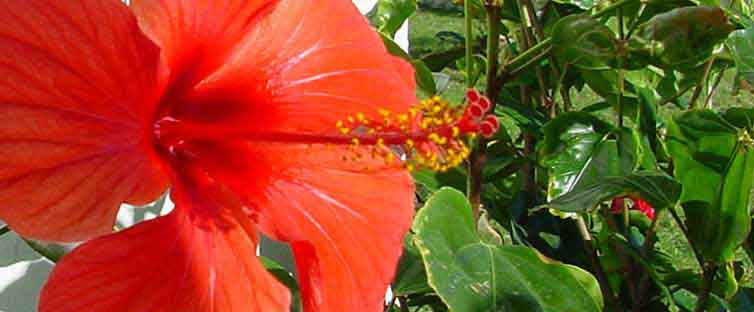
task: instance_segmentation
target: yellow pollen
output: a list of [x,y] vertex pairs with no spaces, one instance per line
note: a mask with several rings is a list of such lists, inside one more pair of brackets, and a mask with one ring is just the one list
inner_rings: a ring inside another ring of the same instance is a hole
[[408,170],[428,169],[443,172],[463,163],[470,153],[467,143],[467,139],[475,137],[479,120],[469,115],[468,108],[455,108],[438,96],[433,96],[402,112],[379,108],[375,119],[372,112],[360,112],[336,122],[336,129],[345,136],[347,160],[358,161],[367,156],[371,159],[382,158],[386,166],[399,165]]

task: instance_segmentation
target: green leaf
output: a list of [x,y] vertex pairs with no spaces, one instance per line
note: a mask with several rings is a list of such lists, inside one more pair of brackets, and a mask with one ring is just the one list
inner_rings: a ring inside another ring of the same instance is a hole
[[393,38],[402,25],[405,23],[408,18],[416,12],[417,6],[416,0],[379,0],[374,11],[370,14],[373,22],[378,31],[387,35],[391,38]]
[[572,15],[565,17],[555,24],[552,31],[552,40],[553,54],[556,55],[562,64],[573,64],[582,68],[595,69],[604,69],[609,64],[614,63],[617,52],[615,34],[603,23],[588,15],[584,14],[582,15]]
[[709,58],[715,46],[723,42],[734,29],[730,23],[723,10],[718,7],[682,7],[655,16],[648,22],[640,26],[637,36],[631,37],[639,41],[632,43],[631,47],[638,47],[655,60],[659,60],[659,64],[673,68],[692,70]]
[[292,300],[290,308],[291,312],[301,310],[301,305],[299,294],[300,290],[296,279],[293,274],[277,262],[269,258],[260,255],[259,258],[266,270],[289,289],[292,295]]
[[544,206],[566,212],[578,212],[594,210],[600,203],[616,197],[629,196],[637,196],[648,202],[656,209],[662,209],[675,206],[680,196],[680,185],[672,178],[660,172],[644,171],[622,176],[612,176],[604,177],[589,186],[579,188],[555,199]]
[[428,95],[435,95],[437,91],[432,71],[421,61],[412,59],[401,47],[385,34],[381,33],[381,37],[389,53],[395,56],[402,58],[412,64],[414,68],[417,86]]
[[[610,126],[595,117],[585,113],[574,112],[562,115],[546,124],[543,129],[545,139],[541,149],[541,157],[543,165],[550,169],[548,192],[548,200],[551,200],[571,191],[579,184],[590,183],[591,176],[586,173],[595,172],[586,169],[594,158],[596,150],[600,143],[606,140],[606,133]],[[604,155],[606,149],[602,148],[600,153]],[[610,156],[606,155],[602,159]]]
[[269,258],[263,256],[259,256],[259,258],[266,270],[274,276],[279,281],[288,287],[292,291],[298,291],[298,284],[296,280],[292,274],[281,265],[273,260]]
[[543,165],[550,170],[548,192],[548,200],[552,200],[570,192],[601,182],[604,177],[611,176],[621,176],[632,173],[638,166],[642,150],[638,135],[632,131],[625,128],[621,131],[613,130],[617,136],[617,140],[609,138],[611,126],[584,112],[575,112],[561,115],[544,126],[545,141],[540,151]]
[[675,166],[675,175],[684,187],[681,199],[686,214],[690,237],[707,260],[722,263],[732,261],[736,249],[745,239],[750,228],[749,205],[750,192],[754,178],[754,152],[748,130],[736,126],[748,126],[754,118],[754,111],[738,109],[722,115],[709,111],[692,111],[679,116],[670,123],[668,130],[669,135],[667,145]]
[[727,40],[726,44],[736,64],[736,69],[739,77],[744,80],[750,85],[754,85],[754,27],[733,32]]
[[418,213],[413,226],[416,244],[423,257],[430,285],[452,311],[537,311],[601,311],[603,303],[597,282],[590,274],[577,267],[563,264],[546,258],[533,249],[527,247],[490,245],[483,242],[477,233],[470,206],[463,194],[452,189],[443,188],[434,195]]

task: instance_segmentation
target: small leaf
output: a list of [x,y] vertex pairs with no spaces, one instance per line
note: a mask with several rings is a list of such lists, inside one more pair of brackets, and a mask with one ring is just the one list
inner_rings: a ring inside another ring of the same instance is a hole
[[416,0],[379,0],[371,17],[375,26],[378,30],[378,31],[387,35],[392,38],[409,17],[414,14],[417,8]]

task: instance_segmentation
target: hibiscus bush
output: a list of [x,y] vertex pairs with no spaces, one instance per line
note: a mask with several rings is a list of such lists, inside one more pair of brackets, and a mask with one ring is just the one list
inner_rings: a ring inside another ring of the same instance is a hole
[[[503,311],[754,311],[750,195],[754,178],[754,110],[746,101],[754,83],[754,5],[744,0],[493,0],[440,1],[380,0],[365,19],[350,0],[116,0],[19,0],[0,3],[0,217],[0,235],[15,235],[55,265],[39,295],[39,312],[243,311],[470,312]],[[406,51],[393,40],[403,24],[416,16],[419,4],[454,12],[464,21],[461,32],[437,31],[442,43],[424,52]],[[151,210],[150,219],[132,217]],[[669,246],[686,252],[669,253]]]

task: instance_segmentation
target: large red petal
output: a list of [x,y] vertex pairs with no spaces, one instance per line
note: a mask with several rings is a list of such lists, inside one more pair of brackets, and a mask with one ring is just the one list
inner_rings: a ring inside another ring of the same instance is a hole
[[158,87],[156,76],[160,52],[140,31],[135,18],[121,2],[116,0],[73,1],[25,0],[21,1],[5,1],[0,7],[0,102],[0,217],[23,236],[46,240],[65,241],[82,240],[112,231],[116,210],[122,202],[145,203],[156,198],[165,189],[166,179],[154,166],[145,148],[148,144],[145,125],[152,112]]
[[290,243],[295,255],[301,282],[303,301],[307,312],[339,311],[381,312],[383,298],[394,273],[402,248],[402,239],[410,225],[413,212],[413,184],[408,172],[398,168],[387,168],[382,160],[363,158],[357,162],[341,160],[341,155],[349,155],[344,148],[266,143],[226,146],[214,146],[196,154],[205,156],[202,166],[231,189],[243,197],[243,201],[251,208],[251,218],[259,224],[264,232],[274,238]]
[[230,217],[209,216],[218,209],[214,204],[189,193],[173,193],[177,207],[171,214],[135,226],[127,230],[88,242],[66,256],[58,263],[41,295],[39,312],[130,312],[135,311],[166,312],[229,312],[234,311],[257,312],[288,312],[290,297],[287,289],[265,270],[256,256],[257,237],[251,237]]
[[368,117],[379,118],[378,111],[381,108],[404,113],[415,101],[415,83],[411,66],[404,61],[388,54],[381,39],[349,0],[282,0],[275,6],[273,11],[254,23],[225,59],[223,65],[193,86],[173,111],[173,118],[232,123],[242,127],[256,127],[260,132],[317,133],[335,130],[335,122],[350,114],[363,113]]
[[132,6],[146,34],[160,45],[166,62],[171,72],[173,82],[185,87],[189,86],[220,66],[233,48],[257,21],[271,11],[278,0],[228,0],[224,1],[202,0],[132,0]]

